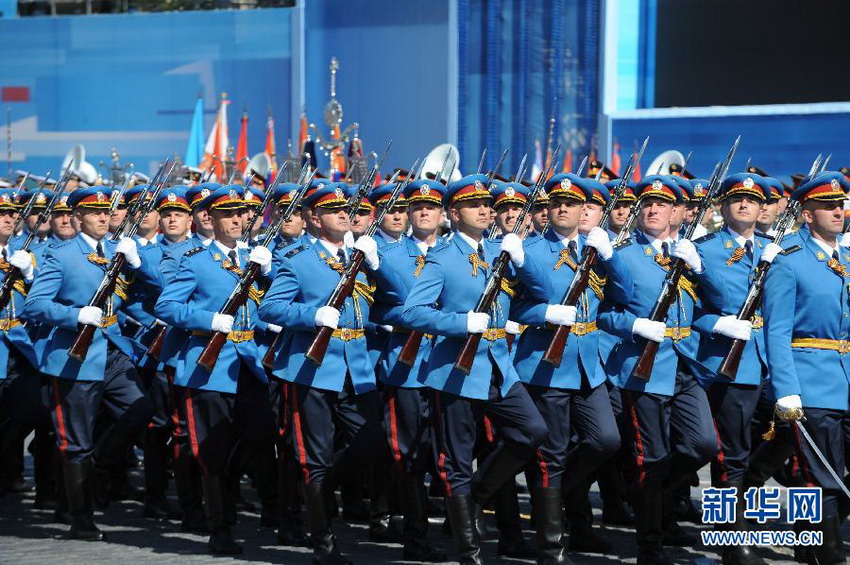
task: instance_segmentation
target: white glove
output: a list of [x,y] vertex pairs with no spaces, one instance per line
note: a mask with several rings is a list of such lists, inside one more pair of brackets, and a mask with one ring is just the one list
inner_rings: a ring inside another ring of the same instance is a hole
[[132,269],[137,269],[141,264],[141,259],[139,255],[136,242],[132,238],[126,237],[120,240],[117,245],[115,251],[124,255],[127,263]]
[[545,321],[556,326],[573,326],[575,323],[577,311],[576,307],[559,304],[551,304],[547,306],[544,316]]
[[90,306],[86,306],[81,308],[78,314],[78,323],[85,325],[89,325],[101,327],[103,313],[101,308]]
[[772,263],[778,253],[784,249],[779,245],[770,241],[765,247],[760,257],[760,261],[764,261],[768,263]]
[[392,325],[381,325],[378,327],[380,327],[385,331],[389,333],[392,333],[394,328]]
[[282,331],[282,327],[278,325],[270,323],[268,323],[267,326],[268,330],[276,334],[278,334]]
[[315,317],[315,325],[327,327],[334,329],[338,328],[340,316],[340,311],[330,306],[322,306],[317,311]]
[[505,325],[505,330],[507,334],[514,335],[518,335],[521,333],[521,329],[520,325],[516,322],[508,320]]
[[734,339],[738,339],[746,341],[750,339],[752,331],[752,323],[747,320],[739,320],[736,316],[730,315],[719,317],[715,324],[712,331]]
[[25,280],[28,282],[32,281],[34,274],[34,270],[32,260],[30,254],[23,250],[17,250],[10,256],[9,263],[20,270]]
[[661,343],[665,336],[666,324],[662,322],[658,322],[645,318],[638,318],[633,322],[632,333],[654,342]]
[[603,229],[599,227],[593,227],[586,237],[586,245],[587,245],[596,249],[599,256],[603,261],[609,260],[613,255],[614,250],[607,232]]
[[508,253],[515,266],[519,268],[523,266],[525,259],[525,255],[522,241],[519,236],[513,233],[507,233],[502,239],[500,247],[500,251]]
[[355,241],[353,233],[351,231],[347,231],[343,236],[343,240],[345,247],[350,248],[354,246]]
[[239,249],[248,249],[250,246],[248,242],[240,240],[236,240],[236,248]]
[[211,326],[212,332],[231,333],[234,321],[234,316],[219,313],[215,313],[212,320]]
[[380,263],[377,243],[372,236],[364,235],[357,239],[353,246],[354,249],[362,251],[365,257],[365,260],[370,269],[374,271],[378,269]]
[[784,421],[793,420],[799,420],[803,418],[803,414],[801,398],[799,395],[790,395],[777,399],[775,406],[775,412],[778,417]]
[[467,332],[472,334],[479,333],[483,333],[489,327],[490,316],[485,313],[478,313],[470,310],[467,314]]
[[249,260],[260,265],[261,272],[264,274],[268,274],[271,270],[272,252],[266,247],[259,245],[250,250]]
[[672,256],[683,260],[694,272],[698,273],[702,272],[702,264],[701,259],[692,241],[686,239],[682,239],[675,243],[674,248],[672,252]]

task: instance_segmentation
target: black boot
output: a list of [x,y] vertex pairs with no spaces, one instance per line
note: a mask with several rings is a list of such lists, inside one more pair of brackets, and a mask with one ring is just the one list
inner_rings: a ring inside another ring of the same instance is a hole
[[347,557],[340,553],[331,524],[331,520],[328,510],[324,484],[311,483],[304,485],[303,491],[307,507],[311,537],[313,544],[313,565],[348,565],[353,564]]
[[615,457],[603,464],[597,472],[597,480],[602,501],[602,524],[618,526],[634,526],[634,518],[626,503],[625,496],[626,489],[617,458]]
[[70,525],[71,521],[70,513],[68,503],[68,498],[64,474],[64,464],[57,449],[54,454],[53,465],[54,479],[57,491],[56,506],[53,516],[52,522],[66,524]]
[[148,518],[165,519],[176,517],[170,506],[165,494],[168,481],[167,469],[168,431],[161,428],[150,428],[146,430],[144,441],[144,461],[145,485],[144,516]]
[[65,462],[64,467],[64,477],[71,519],[71,524],[69,532],[69,538],[87,541],[105,541],[105,535],[95,524],[93,515],[92,498],[92,461],[89,459],[79,463]]
[[576,485],[564,494],[565,507],[567,516],[569,520],[569,536],[568,547],[570,551],[582,553],[596,553],[607,554],[612,548],[612,544],[598,535],[593,528],[592,508],[589,499],[589,490],[590,486],[586,481]]
[[391,478],[386,465],[370,465],[369,492],[369,541],[377,543],[391,543],[399,541],[392,534],[390,530],[390,522],[391,518],[390,503]]
[[49,421],[45,424],[41,424],[36,427],[34,440],[30,445],[33,457],[33,468],[36,485],[36,490],[34,502],[34,508],[42,510],[57,508],[57,487],[54,470],[54,450],[56,443],[51,433]]
[[257,465],[256,470],[256,488],[261,502],[260,525],[266,528],[275,528],[279,526],[281,511],[279,504],[278,481],[278,466],[274,451],[274,447],[270,445],[254,455],[254,459]]
[[571,562],[565,554],[565,550],[562,542],[563,526],[563,515],[561,509],[562,496],[560,487],[538,487],[534,489],[533,499],[537,546],[537,561],[538,565],[566,564]]
[[811,547],[809,555],[809,563],[815,563],[818,565],[825,565],[845,563],[846,559],[841,532],[840,518],[836,515],[824,515],[821,523],[814,525],[814,529],[821,531],[823,535],[823,543],[819,546]]
[[224,481],[222,475],[208,475],[202,477],[202,481],[207,520],[210,536],[207,547],[209,552],[214,555],[237,555],[242,553],[242,547],[235,542],[226,518],[225,503]]
[[472,489],[475,502],[482,505],[491,499],[499,488],[509,480],[512,480],[528,461],[524,458],[519,458],[503,445],[498,448],[480,464],[473,477],[472,484]]
[[675,562],[662,548],[663,512],[662,492],[658,490],[639,489],[635,488],[633,497],[635,514],[635,526],[639,552],[637,560],[638,565],[671,565]]
[[201,482],[201,472],[188,444],[188,438],[176,438],[178,444],[173,465],[174,479],[177,494],[178,502],[182,516],[181,521],[181,531],[185,532],[205,535],[209,533],[207,522],[202,503],[203,497]]
[[400,483],[403,500],[404,538],[403,560],[407,561],[428,562],[442,562],[447,560],[446,553],[435,548],[428,541],[427,495],[423,477],[419,475],[409,476],[401,476]]
[[278,470],[278,485],[280,520],[277,536],[277,544],[293,547],[311,547],[310,541],[303,531],[300,515],[301,511],[300,497],[298,491],[298,472],[289,457],[283,456],[280,461],[281,463]]
[[665,489],[662,493],[662,499],[663,517],[662,521],[663,527],[663,545],[668,546],[691,547],[696,543],[696,536],[684,530],[677,521],[676,503],[673,493],[669,490]]
[[[725,565],[764,565],[764,561],[759,557],[753,547],[744,545],[745,546],[729,546],[725,547],[722,553],[722,563]],[[749,529],[748,524],[743,515],[745,505],[743,483],[743,479],[725,483],[720,483],[720,487],[737,487],[737,508],[738,510],[735,515],[735,522],[731,527],[727,524],[719,525],[718,529],[745,531]]]
[[492,499],[494,506],[499,537],[497,548],[497,555],[523,559],[533,559],[537,554],[535,548],[524,538],[521,526],[520,513],[516,483],[513,478],[509,478],[496,492]]
[[451,523],[453,536],[458,553],[459,561],[462,565],[479,565],[483,563],[481,555],[479,538],[475,523],[476,506],[471,495],[454,495],[446,497],[447,514]]

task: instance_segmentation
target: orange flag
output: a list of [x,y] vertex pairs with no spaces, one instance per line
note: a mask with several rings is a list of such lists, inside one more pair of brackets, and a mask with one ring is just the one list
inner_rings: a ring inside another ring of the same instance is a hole
[[299,135],[298,144],[297,148],[299,153],[303,153],[305,144],[308,139],[308,122],[307,118],[306,113],[302,112],[300,123],[300,128]]
[[567,173],[572,172],[572,150],[567,150],[564,161],[562,172]]
[[619,143],[615,141],[613,145],[611,161],[610,169],[618,176],[621,166],[621,160],[619,152],[620,148]]
[[229,141],[226,110],[229,103],[227,99],[226,93],[222,93],[220,106],[217,115],[216,121],[206,143],[204,150],[204,156],[200,166],[203,169],[213,167],[216,176],[219,182],[226,182],[225,176],[224,161],[226,158]]
[[270,174],[272,175],[276,174],[276,149],[274,127],[274,121],[270,112],[267,119],[267,132],[264,151],[271,164]]
[[240,130],[235,157],[236,161],[236,169],[239,171],[240,175],[244,175],[248,162],[247,132],[248,128],[248,114],[246,110],[243,114],[241,119]]

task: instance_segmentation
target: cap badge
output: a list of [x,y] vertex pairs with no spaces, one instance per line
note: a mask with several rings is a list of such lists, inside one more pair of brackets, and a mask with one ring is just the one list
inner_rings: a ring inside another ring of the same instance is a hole
[[419,191],[422,196],[428,196],[430,193],[431,188],[427,186],[424,186],[420,187]]
[[748,177],[743,181],[743,186],[748,189],[752,188],[754,184],[754,182],[752,178]]
[[210,194],[210,190],[206,188],[202,189],[200,194],[202,198],[207,198]]
[[176,194],[172,192],[167,195],[167,200],[170,202],[176,202],[177,200],[177,196]]
[[317,190],[319,190],[323,189],[326,185],[325,183],[319,183],[317,186]]
[[228,196],[232,199],[236,199],[238,196],[236,191],[234,190],[230,190],[228,194]]
[[655,191],[659,191],[661,190],[663,185],[662,184],[661,180],[654,180],[652,184],[651,189]]
[[46,202],[46,198],[44,194],[43,193],[39,193],[36,197],[36,202],[40,204],[42,204]]
[[694,195],[697,196],[701,196],[703,193],[703,186],[701,183],[697,183],[694,187]]
[[340,199],[344,198],[344,194],[341,188],[336,188],[334,191],[334,195],[338,198]]
[[100,202],[104,201],[104,195],[102,191],[98,191],[96,194],[96,198],[98,202]]
[[572,184],[571,180],[569,179],[563,179],[560,184],[561,188],[565,190],[569,190],[571,188]]
[[476,180],[474,184],[474,190],[477,191],[485,191],[485,188],[483,184],[480,180]]
[[505,191],[505,195],[507,198],[511,198],[515,196],[516,192],[516,190],[512,187],[508,187]]
[[840,184],[838,180],[839,179],[832,179],[831,184],[831,186],[834,190],[839,191],[840,189]]

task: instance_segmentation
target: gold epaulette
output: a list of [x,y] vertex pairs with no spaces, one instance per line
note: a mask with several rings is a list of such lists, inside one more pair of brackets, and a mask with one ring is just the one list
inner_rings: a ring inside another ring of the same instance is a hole
[[607,283],[607,277],[601,277],[595,272],[591,268],[588,283],[589,288],[591,288],[599,300],[602,301],[604,297],[604,287]]
[[515,287],[519,284],[517,280],[512,281],[506,278],[502,278],[500,285],[501,290],[511,298],[515,297],[517,292]]
[[252,287],[249,288],[249,299],[255,302],[259,306],[260,303],[266,292]]
[[115,288],[114,293],[124,301],[128,300],[128,291],[130,286],[134,280],[134,276],[131,275],[130,277],[126,279],[119,275],[116,280]]
[[360,281],[355,281],[354,291],[355,295],[362,298],[371,306],[373,305],[374,301],[374,295],[375,287],[367,284]]

